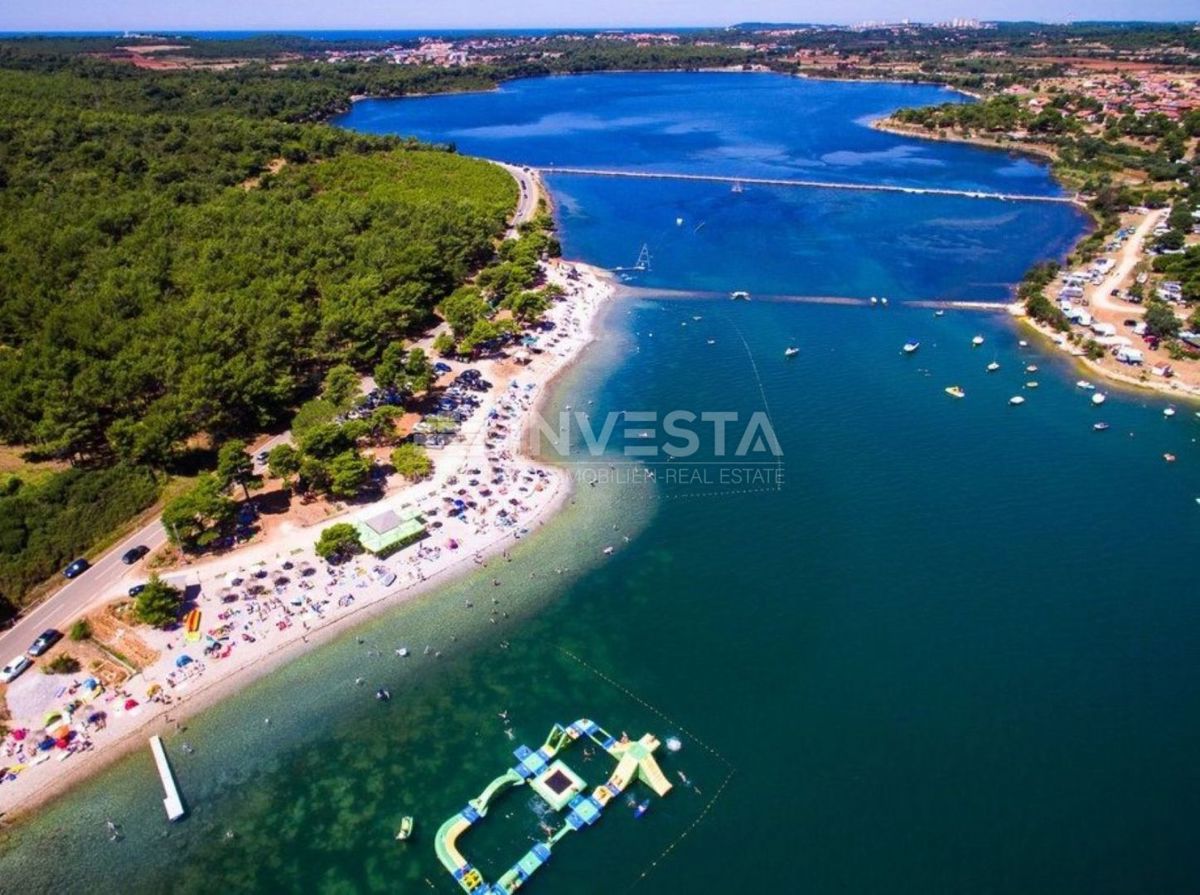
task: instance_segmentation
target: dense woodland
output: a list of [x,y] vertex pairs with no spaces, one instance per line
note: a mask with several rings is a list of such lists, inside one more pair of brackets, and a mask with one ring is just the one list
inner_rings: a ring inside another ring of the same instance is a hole
[[346,95],[340,83],[296,81],[266,71],[159,75],[89,60],[26,61],[0,72],[0,438],[34,458],[64,461],[73,467],[54,476],[6,476],[0,501],[0,587],[5,601],[16,603],[26,589],[156,499],[159,485],[199,434],[214,443],[285,421],[329,366],[343,361],[368,372],[387,346],[429,319],[435,305],[489,259],[517,195],[512,178],[495,166],[440,151],[302,122]]

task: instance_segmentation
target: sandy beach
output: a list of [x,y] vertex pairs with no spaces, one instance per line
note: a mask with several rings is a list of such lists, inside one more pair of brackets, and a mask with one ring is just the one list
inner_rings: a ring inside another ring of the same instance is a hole
[[[0,745],[0,815],[7,821],[48,801],[129,751],[146,746],[146,737],[175,729],[183,719],[210,706],[292,658],[366,620],[478,568],[542,526],[571,495],[571,479],[562,469],[537,462],[526,451],[525,432],[555,378],[576,361],[595,337],[595,317],[616,288],[608,273],[584,264],[556,260],[545,263],[546,282],[562,287],[563,295],[543,317],[553,325],[542,331],[526,365],[506,356],[453,364],[454,373],[471,366],[492,384],[451,443],[430,453],[435,469],[428,480],[389,489],[383,499],[307,525],[284,522],[268,538],[218,558],[193,563],[163,577],[185,588],[202,616],[201,631],[189,641],[184,627],[168,632],[136,627],[136,636],[160,656],[116,689],[90,686],[86,670],[68,676],[29,671],[9,686],[10,733]],[[320,530],[337,521],[372,518],[386,511],[423,514],[428,537],[382,560],[366,554],[334,568],[312,551]],[[61,726],[47,715],[67,704],[77,705]],[[61,745],[38,749],[49,735]],[[412,643],[406,649],[418,656],[425,645]],[[98,593],[97,607],[116,596]]]

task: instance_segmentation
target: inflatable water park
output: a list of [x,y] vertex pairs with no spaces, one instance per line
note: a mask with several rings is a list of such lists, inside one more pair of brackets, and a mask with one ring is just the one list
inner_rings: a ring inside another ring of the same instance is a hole
[[[440,826],[435,841],[436,855],[464,891],[473,895],[511,895],[550,859],[553,847],[566,835],[593,826],[608,804],[638,780],[662,798],[672,787],[653,756],[661,743],[649,732],[637,740],[614,737],[591,721],[583,718],[565,727],[555,724],[542,747],[534,751],[524,745],[513,751],[518,763],[493,781],[474,799]],[[455,844],[460,836],[485,817],[492,802],[509,789],[527,784],[561,818],[562,825],[548,834],[546,842],[538,842],[494,883],[488,883],[477,868],[464,858]],[[573,743],[586,736],[617,761],[609,778],[587,795],[583,794],[589,785],[558,756]]]

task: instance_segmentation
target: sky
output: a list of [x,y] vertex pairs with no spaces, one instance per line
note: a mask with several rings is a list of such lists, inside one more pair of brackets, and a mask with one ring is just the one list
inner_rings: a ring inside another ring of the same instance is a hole
[[419,0],[153,0],[5,0],[0,5],[0,31],[125,31],[374,29],[669,26],[726,25],[744,21],[852,23],[868,20],[936,21],[954,18],[1060,21],[1091,19],[1195,20],[1200,13],[1196,0],[1151,0],[1133,5],[1126,0],[905,0],[736,0],[575,0],[566,4],[563,0],[442,0],[432,3]]

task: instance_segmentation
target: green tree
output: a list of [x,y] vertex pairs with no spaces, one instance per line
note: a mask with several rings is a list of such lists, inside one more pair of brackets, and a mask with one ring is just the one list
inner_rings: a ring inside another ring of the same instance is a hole
[[1181,322],[1169,305],[1161,301],[1153,300],[1146,304],[1146,311],[1144,319],[1148,333],[1163,339],[1175,338],[1181,330]]
[[284,443],[276,446],[269,452],[267,462],[269,475],[282,479],[286,484],[290,484],[293,478],[300,471],[301,456],[299,451],[290,444]]
[[345,426],[332,423],[328,423],[315,428],[305,435],[301,442],[301,451],[304,455],[327,460],[353,447],[354,440],[350,435]]
[[68,632],[69,639],[73,641],[83,641],[91,638],[92,632],[89,622],[85,619],[79,619],[72,624]]
[[449,357],[453,355],[455,351],[455,342],[453,337],[450,333],[443,331],[438,334],[435,338],[432,347],[435,353],[442,357]]
[[531,322],[537,320],[549,308],[550,300],[547,295],[539,291],[523,291],[511,295],[502,302],[501,306],[510,310],[517,319],[523,322]]
[[476,287],[462,287],[443,300],[440,307],[442,315],[450,325],[455,337],[460,339],[467,335],[478,322],[487,318],[491,312],[491,307]]
[[190,489],[167,503],[163,509],[162,520],[170,541],[185,548],[206,546],[218,536],[217,528],[233,519],[236,514],[236,504],[225,495],[221,480],[212,474],[203,474]]
[[262,479],[255,474],[253,460],[247,452],[246,442],[236,439],[228,441],[222,445],[218,453],[217,470],[216,474],[225,487],[230,487],[235,484],[242,486],[246,500],[250,500],[249,486],[261,487]]
[[424,448],[419,445],[407,442],[396,447],[392,452],[390,456],[391,463],[398,474],[410,480],[417,480],[425,478],[431,473],[433,466],[432,462]]
[[78,660],[69,654],[65,653],[60,653],[42,667],[46,674],[72,674],[76,673],[80,670],[81,666]]
[[350,407],[360,391],[360,377],[354,369],[346,364],[340,364],[331,368],[326,375],[322,395],[328,401],[337,408],[346,409]]
[[414,393],[420,393],[428,391],[435,378],[434,369],[423,349],[414,346],[406,355],[404,370],[406,387]]
[[348,450],[332,458],[328,464],[329,481],[328,490],[332,496],[342,499],[350,499],[357,496],[370,479],[372,464],[356,450]]
[[373,377],[378,387],[385,388],[392,388],[404,385],[405,375],[405,350],[402,342],[392,342],[384,349],[379,362],[373,370]]
[[315,552],[322,558],[328,561],[339,561],[362,552],[362,546],[360,536],[357,530],[353,525],[346,523],[337,523],[326,528],[322,531],[315,545]]
[[134,603],[134,615],[137,621],[156,627],[165,628],[177,621],[182,602],[183,594],[181,590],[170,585],[154,575],[136,597]]

